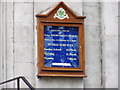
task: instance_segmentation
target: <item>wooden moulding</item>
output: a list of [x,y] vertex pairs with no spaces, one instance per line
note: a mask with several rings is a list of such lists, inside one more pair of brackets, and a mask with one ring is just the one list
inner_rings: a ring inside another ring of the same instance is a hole
[[[38,46],[37,44],[38,48],[38,72],[37,76],[40,77],[44,76],[46,77],[50,76],[51,77],[82,77],[80,78],[86,77],[85,70],[85,63],[84,46],[84,18],[85,20],[86,16],[78,16],[66,5],[62,2],[59,3],[50,11],[46,14],[42,15],[44,14],[38,14],[36,15],[37,19],[37,30]],[[48,26],[46,25],[51,26],[64,26],[77,27],[79,28],[78,32],[79,48],[79,55],[80,59],[79,60],[80,68],[67,68],[51,67],[44,67],[44,26]],[[69,19],[66,19],[66,18],[62,20],[58,19],[59,18],[54,18],[54,16],[58,9],[62,7],[64,9],[69,16]]]

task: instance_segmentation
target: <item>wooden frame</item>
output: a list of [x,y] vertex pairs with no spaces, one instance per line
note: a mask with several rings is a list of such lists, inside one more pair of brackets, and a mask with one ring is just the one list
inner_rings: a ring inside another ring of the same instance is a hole
[[[36,15],[37,19],[37,28],[38,34],[37,32],[38,38],[38,75],[37,75],[38,77],[43,76],[53,76],[70,77],[86,77],[85,72],[85,65],[84,48],[84,19],[87,17],[83,16],[77,16],[73,11],[62,2],[60,2],[60,4],[59,2],[57,6],[56,4],[56,7],[46,14],[42,15],[44,14],[38,14]],[[79,60],[80,68],[65,68],[61,67],[63,68],[57,67],[44,67],[44,26],[50,26],[48,25],[53,26],[64,26],[77,27],[79,28],[78,32],[79,40],[78,38],[79,42],[79,55],[80,59]],[[69,19],[64,18],[66,19],[61,20],[57,18],[53,18],[58,9],[61,8],[61,7],[65,9],[66,13],[69,15]]]

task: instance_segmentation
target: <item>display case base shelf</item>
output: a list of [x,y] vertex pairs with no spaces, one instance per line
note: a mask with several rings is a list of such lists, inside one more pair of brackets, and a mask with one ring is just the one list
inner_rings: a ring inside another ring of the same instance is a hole
[[58,74],[59,75],[53,74],[38,74],[37,76],[39,77],[37,78],[42,77],[70,77],[83,78],[88,76],[85,75],[70,75]]

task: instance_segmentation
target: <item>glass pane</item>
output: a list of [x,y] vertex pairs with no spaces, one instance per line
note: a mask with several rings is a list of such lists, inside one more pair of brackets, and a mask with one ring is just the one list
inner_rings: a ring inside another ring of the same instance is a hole
[[78,39],[78,27],[74,27],[62,26],[44,26],[44,67],[62,67],[66,68],[64,67],[71,68],[77,68],[81,67],[79,65],[79,56]]

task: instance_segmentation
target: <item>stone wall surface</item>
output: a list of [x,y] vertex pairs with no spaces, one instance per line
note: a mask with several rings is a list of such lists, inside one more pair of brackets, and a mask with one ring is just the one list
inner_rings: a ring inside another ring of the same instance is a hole
[[101,24],[102,32],[101,36],[102,40],[102,49],[103,65],[103,86],[107,88],[114,88],[118,87],[118,3],[116,2],[105,2],[107,3],[102,3],[101,6]]
[[[17,0],[17,2],[13,2],[12,1],[10,2],[0,2],[0,82],[9,79],[19,76],[25,76],[31,83],[34,87],[39,88],[99,88],[104,87],[109,88],[109,87],[113,88],[117,88],[118,87],[117,83],[118,76],[118,45],[117,47],[118,39],[118,12],[118,8],[117,3],[111,3],[99,2],[99,0],[96,0],[96,2],[89,2],[86,0],[84,2],[81,0],[78,2],[65,2],[73,11],[79,15],[84,15],[88,17],[85,20],[85,49],[86,73],[88,77],[84,79],[80,78],[64,78],[58,77],[60,78],[52,77],[46,77],[38,78],[36,77],[37,73],[37,36],[36,23],[37,23],[35,15],[41,11],[43,11],[47,8],[51,8],[54,5],[58,3],[59,2],[41,2],[34,0]],[[0,88],[5,87],[16,87],[16,82],[14,82],[6,85],[0,86]],[[22,81],[21,83],[21,87],[26,87],[24,83]]]
[[86,68],[86,73],[88,77],[85,80],[85,88],[100,88],[101,86],[101,51],[100,36],[101,29],[100,28],[100,3],[98,2],[83,2],[83,15],[87,16],[86,20],[85,21],[85,52]]

